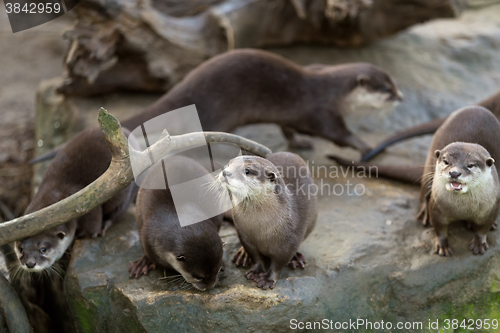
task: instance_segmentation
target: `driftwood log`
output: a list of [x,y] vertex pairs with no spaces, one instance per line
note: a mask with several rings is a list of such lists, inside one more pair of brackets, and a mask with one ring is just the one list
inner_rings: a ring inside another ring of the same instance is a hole
[[78,19],[74,28],[64,34],[70,43],[65,59],[65,80],[58,91],[68,95],[82,95],[103,94],[122,89],[161,92],[168,90],[191,70],[205,60],[218,54],[235,48],[256,47],[297,43],[320,43],[343,47],[354,47],[370,43],[384,37],[392,35],[412,25],[436,18],[456,17],[461,11],[466,0],[237,0],[148,0],[136,1],[106,0],[85,0],[73,9]]
[[[134,165],[140,165],[140,168],[136,168],[137,174],[141,174],[150,166],[173,149],[183,147],[189,147],[195,138],[199,137],[199,133],[191,133],[172,137],[165,131],[160,139],[143,152],[131,151],[129,156],[128,142],[121,129],[120,124],[116,118],[101,107],[98,117],[99,124],[112,154],[112,161],[107,171],[99,178],[80,191],[58,202],[41,210],[4,223],[0,225],[0,246],[34,235],[83,215],[108,200],[114,195],[127,186],[134,180],[131,164],[131,159],[135,159]],[[231,134],[219,132],[206,132],[205,137],[208,142],[222,142],[233,143],[250,152],[264,157],[271,153],[269,149],[253,141]]]

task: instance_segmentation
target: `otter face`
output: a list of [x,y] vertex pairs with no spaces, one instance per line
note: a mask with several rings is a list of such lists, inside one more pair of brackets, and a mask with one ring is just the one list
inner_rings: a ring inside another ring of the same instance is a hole
[[492,173],[492,168],[494,160],[484,148],[478,145],[472,144],[454,143],[447,146],[442,150],[436,150],[435,155],[437,159],[434,180],[438,184],[444,187],[447,191],[451,192],[464,194],[478,186],[482,187],[493,182]]
[[279,177],[279,174],[275,166],[269,161],[260,157],[250,156],[240,156],[231,160],[219,175],[217,180],[231,193],[233,200],[236,199],[241,202],[247,198],[257,198],[264,195],[270,191],[274,191],[276,183]]
[[[191,230],[190,232],[185,234],[190,238],[184,238],[182,247],[184,250],[180,249],[167,252],[165,259],[175,270],[181,274],[185,281],[189,283],[198,290],[203,291],[214,287],[218,280],[218,273],[222,270],[223,264],[222,255],[223,257],[223,244],[217,233],[214,237],[208,237],[205,233],[201,232],[197,234]],[[190,225],[183,228],[190,228]],[[182,234],[178,236],[183,238]],[[192,249],[187,252],[186,249]]]
[[41,272],[50,267],[58,260],[59,260],[71,244],[73,237],[69,237],[64,231],[58,230],[50,230],[48,231],[15,243],[15,251],[19,260],[21,267],[27,271],[32,272]]
[[350,94],[347,99],[352,109],[361,108],[390,109],[394,107],[402,101],[404,96],[397,86],[393,78],[381,69],[373,65],[365,64],[361,73],[358,74],[356,78],[356,85]]

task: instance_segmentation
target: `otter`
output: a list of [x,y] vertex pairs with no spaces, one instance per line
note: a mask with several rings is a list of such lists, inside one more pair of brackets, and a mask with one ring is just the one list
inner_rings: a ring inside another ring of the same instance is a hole
[[[376,156],[388,147],[405,140],[418,136],[435,133],[440,126],[444,123],[447,117],[431,120],[430,122],[418,125],[414,127],[404,130],[393,135],[386,139],[376,147],[362,157],[361,162],[365,162],[368,161]],[[489,110],[500,120],[500,92],[497,93],[478,103],[477,105],[485,108]]]
[[[448,242],[447,231],[449,224],[455,221],[467,221],[472,224],[475,235],[469,246],[470,250],[475,254],[483,254],[488,248],[486,237],[488,232],[494,224],[499,212],[499,204],[500,196],[498,176],[494,161],[487,150],[480,145],[471,143],[454,142],[434,152],[436,162],[434,176],[432,180],[431,192],[423,209],[428,209],[430,221],[436,233],[435,253],[444,256],[450,256],[453,252]],[[423,191],[427,190],[427,186],[423,185]]]
[[[293,149],[311,148],[309,143],[295,139],[295,133],[299,133],[323,138],[343,147],[349,146],[366,154],[371,148],[347,128],[343,116],[349,110],[366,107],[378,109],[387,109],[395,106],[403,99],[403,95],[390,75],[377,66],[367,63],[350,63],[332,66],[316,64],[302,67],[283,57],[266,51],[254,49],[239,49],[215,56],[198,66],[161,98],[137,115],[121,122],[123,126],[132,130],[149,120],[170,111],[194,104],[197,109],[203,131],[214,131],[231,132],[240,126],[257,123],[274,123],[280,126],[284,135]],[[35,163],[49,159],[59,148],[57,148],[31,161]]]
[[[101,131],[97,126],[81,132],[60,151],[49,166],[43,178],[38,191],[27,208],[25,214],[34,212],[51,205],[79,191],[95,180],[105,172],[111,162],[111,153]],[[135,185],[131,184],[105,203],[95,208],[85,215],[31,237],[15,242],[15,249],[21,267],[29,272],[42,272],[48,269],[63,256],[70,246],[75,238],[86,237],[95,237],[104,235],[107,228],[123,214],[135,196]],[[128,130],[124,130],[125,135],[129,134]]]
[[[181,227],[174,202],[170,188],[162,189],[149,189],[141,187],[137,196],[136,209],[136,221],[143,250],[145,254],[137,261],[131,263],[129,267],[130,277],[138,278],[142,275],[147,275],[149,271],[158,267],[177,271],[184,279],[198,290],[203,291],[213,287],[217,281],[217,277],[223,266],[223,243],[218,233],[222,222],[222,214],[197,223]],[[208,184],[213,179],[205,168],[200,164],[192,159],[182,156],[168,157],[167,166],[170,171],[175,172],[174,179],[194,179],[202,177],[209,177]],[[153,165],[145,178],[145,182],[157,182],[158,173],[162,175],[164,162]],[[193,203],[187,203],[193,215],[204,208]],[[204,195],[203,188],[200,188],[200,196]]]
[[[500,123],[493,113],[485,108],[478,106],[473,106],[460,109],[452,113],[437,131],[434,137],[424,166],[377,166],[379,175],[383,172],[412,182],[421,182],[420,207],[417,219],[422,220],[424,225],[432,224],[436,230],[437,237],[436,244],[436,253],[446,256],[450,256],[452,252],[447,242],[447,227],[450,222],[458,218],[470,221],[475,228],[476,234],[471,246],[474,253],[483,253],[487,247],[485,240],[486,232],[494,227],[497,206],[487,206],[486,202],[490,202],[489,195],[496,199],[498,194],[492,192],[492,186],[498,190],[498,170],[493,165],[493,161],[500,159]],[[351,163],[335,156],[328,156],[342,164],[351,165],[361,168],[375,165],[364,163]],[[448,163],[454,163],[454,167],[464,171],[449,170],[449,175],[442,172],[449,169],[442,167]],[[485,213],[491,214],[485,221]],[[462,185],[467,181],[471,182],[466,186]],[[434,179],[439,181],[434,185]],[[444,193],[450,190],[454,193]],[[489,176],[490,171],[493,175]]]
[[316,196],[311,194],[308,188],[314,184],[307,165],[302,158],[295,154],[286,152],[280,152],[269,155],[266,159],[254,156],[240,156],[232,159],[219,175],[217,181],[221,186],[229,191],[233,207],[232,211],[234,224],[243,247],[250,257],[252,264],[251,268],[245,273],[245,277],[256,282],[258,287],[263,289],[274,288],[279,277],[281,270],[292,261],[304,263],[305,259],[301,253],[297,252],[300,245],[313,229],[317,218]]

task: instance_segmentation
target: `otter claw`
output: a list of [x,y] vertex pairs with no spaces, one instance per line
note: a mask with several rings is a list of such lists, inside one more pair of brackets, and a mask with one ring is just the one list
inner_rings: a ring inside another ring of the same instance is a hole
[[128,269],[130,273],[129,277],[131,278],[133,277],[138,278],[142,275],[147,275],[150,271],[155,269],[156,267],[154,263],[152,263],[150,259],[144,255],[145,256],[141,257],[138,261],[133,262],[129,265],[129,269]]
[[245,250],[243,246],[241,246],[235,254],[232,259],[232,261],[236,266],[247,267],[251,266],[252,262],[251,259],[248,254]]
[[475,254],[484,254],[487,249],[488,249],[488,245],[485,239],[484,241],[479,239],[477,238],[479,237],[474,237],[470,243],[469,245],[469,249]]
[[438,255],[443,256],[450,257],[453,253],[453,252],[451,248],[446,241],[441,244],[437,242],[436,245],[435,254],[440,254]]
[[290,261],[288,265],[292,270],[295,270],[295,268],[299,267],[302,269],[304,269],[307,264],[307,262],[305,258],[301,253],[297,252],[294,256]]

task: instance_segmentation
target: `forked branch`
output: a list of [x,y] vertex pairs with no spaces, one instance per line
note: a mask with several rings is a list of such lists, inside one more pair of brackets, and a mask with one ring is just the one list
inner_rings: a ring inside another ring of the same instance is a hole
[[[102,107],[99,111],[98,121],[112,154],[112,159],[109,167],[106,172],[93,182],[78,192],[52,205],[38,211],[4,223],[0,225],[0,246],[17,240],[26,238],[65,223],[81,216],[107,201],[124,188],[134,181],[130,155],[134,160],[134,165],[138,175],[147,170],[152,163],[156,162],[172,150],[191,146],[199,137],[199,133],[192,133],[170,137],[166,131],[158,141],[143,152],[131,151],[129,156],[128,143],[122,131],[119,121]],[[271,153],[270,149],[253,141],[231,134],[219,132],[207,132],[203,134],[207,142],[221,142],[232,143],[256,155],[265,156]]]

